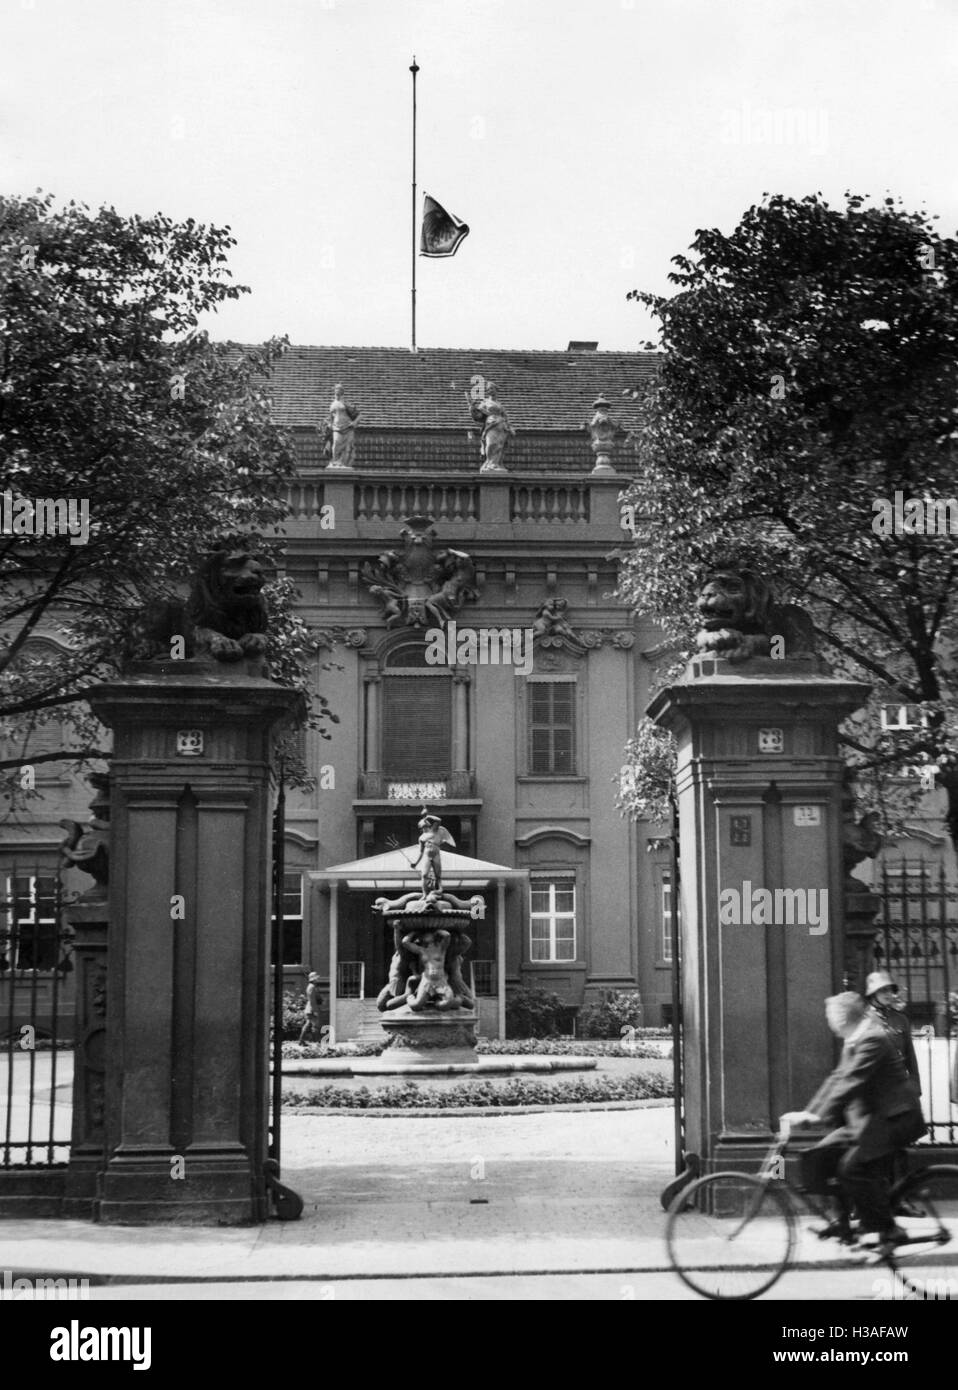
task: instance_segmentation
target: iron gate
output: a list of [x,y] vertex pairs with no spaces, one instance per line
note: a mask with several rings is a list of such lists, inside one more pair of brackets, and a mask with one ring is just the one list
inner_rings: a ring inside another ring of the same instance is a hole
[[923,1093],[922,1100],[933,1144],[954,1145],[958,1140],[958,921],[958,888],[947,880],[944,867],[904,858],[881,865],[874,889],[882,898],[868,970],[887,970],[898,985],[906,1003],[906,1012],[912,1025]]
[[62,920],[65,898],[58,869],[49,866],[9,862],[0,867],[0,1168],[64,1166],[69,1153],[72,1106],[73,1038],[72,931]]

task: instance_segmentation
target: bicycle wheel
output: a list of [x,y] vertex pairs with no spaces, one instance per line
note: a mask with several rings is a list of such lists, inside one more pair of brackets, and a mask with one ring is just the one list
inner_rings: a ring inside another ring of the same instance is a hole
[[934,1165],[910,1174],[892,1189],[891,1200],[896,1222],[906,1233],[907,1242],[894,1248],[886,1260],[905,1289],[914,1296],[926,1299],[958,1300],[958,1165]]
[[666,1242],[672,1266],[683,1281],[696,1292],[710,1299],[733,1300],[754,1299],[772,1286],[788,1266],[795,1243],[795,1221],[790,1203],[780,1188],[756,1177],[736,1172],[722,1172],[703,1177],[680,1191],[670,1208],[666,1226]]

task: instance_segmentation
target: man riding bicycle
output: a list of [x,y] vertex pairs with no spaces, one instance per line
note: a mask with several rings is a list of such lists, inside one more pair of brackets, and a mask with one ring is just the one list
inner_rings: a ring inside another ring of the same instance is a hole
[[880,1245],[889,1249],[906,1237],[895,1222],[890,1203],[889,1158],[925,1133],[926,1128],[916,1087],[907,1070],[901,1054],[885,1027],[867,1012],[863,998],[849,991],[826,999],[826,1017],[831,1030],[845,1041],[840,1061],[804,1110],[781,1116],[782,1126],[819,1123],[834,1126],[824,1139],[802,1155],[802,1183],[811,1192],[825,1192],[828,1178],[837,1177],[840,1217],[824,1234],[849,1237],[852,1206],[860,1217],[859,1234],[878,1233]]

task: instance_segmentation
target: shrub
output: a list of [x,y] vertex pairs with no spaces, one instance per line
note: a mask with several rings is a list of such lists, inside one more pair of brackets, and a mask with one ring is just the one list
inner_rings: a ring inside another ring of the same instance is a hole
[[354,1039],[341,1044],[334,1044],[309,1042],[303,1044],[287,1041],[283,1043],[282,1054],[284,1059],[307,1059],[373,1057],[379,1055],[385,1047],[385,1041]]
[[305,1021],[305,1012],[307,1001],[305,993],[284,990],[283,997],[283,1007],[282,1036],[284,1040],[294,1040],[298,1038]]
[[496,1039],[479,1038],[476,1051],[481,1055],[504,1056],[514,1055],[615,1057],[632,1058],[662,1058],[662,1051],[638,1039],[603,1040],[558,1038],[530,1039],[509,1039],[501,1041]]
[[[493,1056],[593,1056],[635,1058],[662,1058],[662,1051],[643,1042],[643,1038],[657,1037],[667,1041],[671,1036],[669,1030],[636,1030],[636,1037],[611,1040],[557,1038],[515,1038],[503,1040],[481,1037],[477,1040],[477,1054]],[[386,1045],[384,1041],[354,1039],[341,1044],[284,1042],[282,1052],[284,1059],[305,1059],[371,1057],[382,1054]]]
[[465,1082],[449,1087],[422,1085],[409,1081],[374,1088],[363,1086],[354,1089],[334,1084],[323,1085],[307,1093],[288,1091],[283,1094],[284,1104],[292,1108],[392,1109],[477,1108],[584,1103],[591,1104],[651,1098],[669,1098],[672,1094],[672,1079],[652,1074],[617,1079],[594,1077],[548,1082],[536,1079],[514,1078],[500,1085],[487,1081]]
[[642,1021],[642,1001],[638,991],[623,991],[607,990],[600,1001],[583,1009],[579,1017],[579,1032],[583,1038],[624,1038],[628,1040],[635,1036],[627,1030],[640,1028]]
[[559,996],[537,987],[519,987],[506,998],[506,1033],[511,1038],[542,1038],[558,1036],[558,1018],[560,1014],[567,1012],[569,1006]]

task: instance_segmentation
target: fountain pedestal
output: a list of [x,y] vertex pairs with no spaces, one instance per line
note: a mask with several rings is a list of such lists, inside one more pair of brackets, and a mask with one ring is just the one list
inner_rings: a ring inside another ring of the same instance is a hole
[[462,963],[471,943],[466,927],[485,910],[481,897],[466,903],[434,890],[427,895],[411,893],[394,902],[379,898],[373,908],[381,913],[393,934],[394,952],[389,981],[378,999],[382,1025],[390,1039],[384,1050],[399,1065],[475,1063],[478,1014],[475,997],[463,978]]
[[382,1018],[382,1026],[391,1039],[384,1050],[394,1062],[417,1064],[473,1063],[477,1061],[476,1036],[478,1017],[477,1012],[462,1010],[444,1013],[423,1011],[415,1014],[407,1005]]

